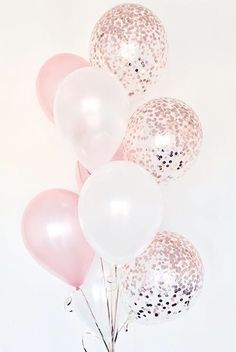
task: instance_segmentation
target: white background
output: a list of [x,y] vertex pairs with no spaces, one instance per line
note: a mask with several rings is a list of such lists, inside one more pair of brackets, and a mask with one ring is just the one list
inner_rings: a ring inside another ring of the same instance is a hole
[[[188,174],[180,180],[164,187],[166,208],[163,229],[171,230],[186,236],[192,241],[201,253],[206,270],[205,287],[199,300],[190,312],[180,319],[161,325],[147,327],[133,325],[129,334],[122,337],[118,351],[209,352],[236,351],[236,305],[235,301],[236,283],[234,270],[236,265],[235,180],[235,155],[236,109],[235,104],[236,78],[235,74],[236,50],[235,42],[236,22],[236,0],[143,0],[143,4],[150,8],[162,19],[167,31],[169,42],[169,64],[159,83],[150,96],[172,96],[182,99],[194,108],[202,121],[204,132],[204,145],[198,161]],[[59,187],[76,191],[75,170],[75,158],[69,147],[41,111],[35,96],[35,79],[40,66],[48,57],[61,52],[74,52],[88,58],[88,46],[90,34],[94,24],[103,12],[119,2],[115,1],[76,0],[0,0],[0,278],[1,282],[0,297],[0,352],[47,352],[82,351],[80,343],[82,326],[76,318],[64,312],[64,301],[71,291],[69,287],[44,271],[29,256],[22,243],[20,231],[21,214],[28,201],[36,194],[45,189]]]

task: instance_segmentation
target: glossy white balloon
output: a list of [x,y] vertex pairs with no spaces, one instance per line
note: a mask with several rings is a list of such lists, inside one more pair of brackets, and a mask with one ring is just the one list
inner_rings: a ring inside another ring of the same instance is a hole
[[85,67],[71,73],[65,78],[59,87],[55,98],[54,109],[54,113],[55,121],[64,134],[71,142],[79,160],[88,170],[92,171],[99,166],[111,160],[122,141],[126,130],[128,117],[128,99],[122,85],[114,75],[101,69],[92,67]]
[[162,205],[160,189],[155,180],[145,169],[131,162],[125,161],[113,161],[99,168],[88,178],[83,187],[80,194],[79,207],[79,213],[80,223],[85,237],[90,244],[100,256],[109,262],[115,264],[120,264],[128,262],[135,256],[141,253],[151,241],[159,227],[162,216]]

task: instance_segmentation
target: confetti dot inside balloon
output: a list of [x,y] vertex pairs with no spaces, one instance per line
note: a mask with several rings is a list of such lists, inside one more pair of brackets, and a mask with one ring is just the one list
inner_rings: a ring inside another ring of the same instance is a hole
[[165,182],[180,177],[189,168],[199,152],[202,140],[202,130],[200,122],[197,116],[191,108],[182,101],[172,98],[160,98],[149,101],[142,106],[134,113],[129,122],[127,131],[123,143],[125,158],[143,166],[148,171],[153,174],[158,182]]
[[175,317],[188,310],[199,294],[202,287],[203,279],[203,265],[200,257],[198,253],[191,243],[183,237],[169,232],[163,232],[157,234],[154,240],[142,255],[138,257],[132,262],[123,266],[122,271],[122,276],[123,296],[138,322],[150,324],[155,323]]
[[104,14],[97,23],[92,34],[90,48],[90,60],[93,66],[97,66],[103,68],[108,69],[117,76],[127,90],[129,95],[139,94],[145,92],[149,86],[157,82],[160,69],[165,66],[167,57],[167,46],[165,30],[161,22],[149,9],[137,4],[123,4],[113,8]]

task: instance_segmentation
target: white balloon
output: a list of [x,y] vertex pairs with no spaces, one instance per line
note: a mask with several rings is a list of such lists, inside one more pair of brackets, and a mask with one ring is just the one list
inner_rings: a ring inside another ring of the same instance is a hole
[[113,161],[99,168],[88,178],[83,187],[80,194],[79,205],[79,214],[80,222],[84,235],[89,243],[99,255],[109,262],[115,264],[121,264],[129,261],[144,250],[154,237],[159,227],[162,216],[162,205],[160,189],[155,180],[145,169],[129,161]]
[[114,75],[101,69],[92,67],[86,67],[75,71],[68,75],[63,81],[59,87],[54,102],[54,113],[55,121],[64,134],[72,143],[79,161],[88,169],[92,171],[98,166],[111,160],[122,141],[126,130],[128,118],[128,99],[125,91],[122,85]]

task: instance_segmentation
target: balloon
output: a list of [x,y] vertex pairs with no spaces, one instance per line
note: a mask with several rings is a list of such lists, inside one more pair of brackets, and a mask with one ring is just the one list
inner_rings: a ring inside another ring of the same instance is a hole
[[127,125],[128,115],[128,99],[122,86],[115,76],[101,69],[89,67],[78,70],[66,77],[58,90],[55,100],[54,110],[55,118],[57,124],[72,143],[75,149],[78,158],[85,168],[92,172],[98,166],[107,162],[111,159],[121,143],[124,136]]
[[52,121],[54,120],[53,115],[53,105],[56,92],[60,83],[67,75],[73,71],[83,67],[89,66],[89,63],[84,59],[77,55],[72,54],[68,53],[62,53],[54,56],[45,62],[41,68],[38,75],[36,83],[37,96],[40,104],[47,117]]
[[127,161],[112,161],[96,170],[86,181],[80,193],[79,208],[79,216],[81,227],[86,238],[90,244],[99,255],[109,262],[115,264],[122,264],[130,260],[144,249],[153,238],[161,222],[162,206],[160,190],[154,179],[146,170],[135,164]]
[[163,232],[157,234],[153,241],[143,254],[138,257],[131,263],[123,266],[122,275],[122,282],[124,298],[132,311],[135,315],[138,322],[145,323],[156,323],[160,321],[172,318],[189,309],[198,295],[202,287],[203,279],[203,265],[198,253],[191,243],[183,237],[169,232]]
[[[89,177],[90,173],[87,169],[83,167],[83,165],[79,162],[77,162],[76,169],[76,176],[77,184],[79,188],[80,191],[82,187],[87,178]],[[121,146],[117,151],[114,156],[112,160],[123,160],[124,158],[123,151],[123,147]]]
[[85,239],[83,235],[79,224],[77,211],[78,197],[75,193],[60,189],[53,189],[41,193],[34,198],[29,204],[24,213],[22,221],[22,233],[25,244],[27,248],[34,258],[48,270],[69,284],[75,287],[79,287],[84,281],[94,256],[94,252]]
[[166,65],[167,49],[166,37],[164,27],[158,18],[148,9],[138,4],[123,4],[115,7],[104,14],[97,23],[92,34],[90,46],[90,60],[92,65],[107,69],[116,75],[123,84],[130,96],[139,93],[146,92],[147,88],[157,82],[160,69]]
[[[90,307],[99,326],[106,340],[109,341],[111,333],[108,317],[107,304],[107,299],[110,299],[112,284],[108,282],[108,267],[103,263],[103,270],[102,267],[100,258],[95,257],[87,276],[86,279],[81,288],[83,290],[75,290],[67,301],[65,306],[68,311],[77,315],[80,320],[86,325],[90,332],[99,335],[95,321],[91,313],[85,300],[85,296],[89,303]],[[127,320],[128,312],[121,303],[120,305],[119,303],[117,311],[117,327],[119,327]]]
[[80,191],[83,186],[84,182],[86,181],[90,174],[90,172],[78,161],[76,165],[75,174],[76,179],[78,188],[79,190]]
[[181,101],[173,98],[158,98],[150,101],[143,105],[134,113],[129,122],[126,135],[123,144],[125,157],[129,160],[141,165],[154,176],[158,182],[165,182],[180,176],[188,169],[199,152],[202,140],[202,129],[199,119],[191,108]]

